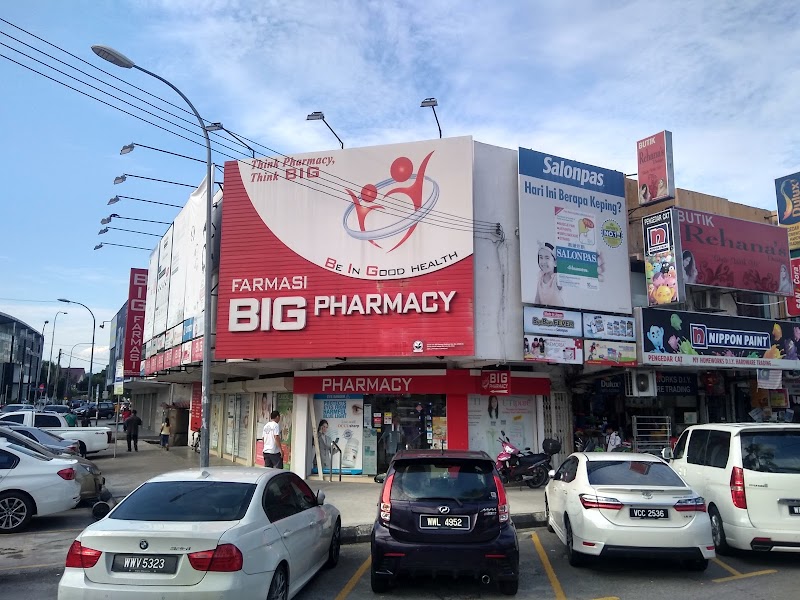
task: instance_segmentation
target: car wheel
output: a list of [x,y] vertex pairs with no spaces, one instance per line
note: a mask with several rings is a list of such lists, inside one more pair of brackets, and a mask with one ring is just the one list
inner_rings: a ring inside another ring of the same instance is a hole
[[390,582],[388,578],[377,574],[373,563],[370,570],[371,574],[371,588],[374,593],[384,593],[388,591]]
[[691,571],[702,572],[706,570],[710,561],[706,559],[694,559],[684,561],[684,565],[686,569]]
[[716,551],[721,554],[725,554],[730,553],[731,549],[727,543],[722,518],[715,506],[714,507],[709,508],[709,517],[711,522],[712,536]]
[[507,595],[516,595],[518,590],[518,578],[510,581],[503,581],[499,582],[499,588],[502,594]]
[[5,492],[0,495],[0,533],[6,534],[21,531],[28,523],[33,515],[33,504],[28,496],[18,492]]
[[565,520],[566,545],[567,549],[567,555],[569,564],[574,567],[583,567],[586,563],[586,556],[582,553],[578,552],[574,550],[574,541],[573,534],[569,520]]
[[545,496],[545,509],[546,517],[547,529],[550,533],[554,533],[554,529],[552,525],[550,517],[551,517],[549,507],[549,505],[546,494]]
[[325,564],[325,568],[333,568],[338,564],[341,542],[341,525],[340,520],[337,520],[332,536],[329,548],[328,560]]
[[288,600],[288,578],[285,567],[282,563],[274,572],[267,596],[267,600]]
[[86,458],[87,452],[87,448],[84,442],[83,441],[79,441],[79,448],[80,456],[84,458]]

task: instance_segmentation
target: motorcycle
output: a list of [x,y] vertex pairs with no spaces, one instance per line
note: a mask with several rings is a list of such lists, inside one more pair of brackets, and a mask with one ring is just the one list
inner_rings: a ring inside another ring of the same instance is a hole
[[498,439],[501,445],[501,450],[496,459],[496,467],[504,483],[524,483],[533,489],[540,487],[548,481],[548,471],[552,470],[551,457],[560,451],[560,444],[557,440],[547,439],[543,442],[544,453],[533,453],[530,448],[520,451],[509,439],[505,432],[501,430],[501,435]]

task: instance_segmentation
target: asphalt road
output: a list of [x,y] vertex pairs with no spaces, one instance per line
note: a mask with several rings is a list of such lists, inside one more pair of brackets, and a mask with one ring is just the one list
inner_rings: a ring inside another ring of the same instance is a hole
[[[522,569],[518,598],[565,600],[678,600],[686,598],[737,600],[793,600],[798,597],[797,582],[800,578],[800,556],[788,554],[739,554],[714,560],[705,573],[687,572],[675,563],[651,561],[597,561],[585,568],[577,569],[568,566],[563,548],[555,536],[544,529],[519,531]],[[339,566],[331,571],[322,571],[295,597],[299,600],[355,600],[373,598],[369,582],[369,544],[343,546]],[[55,599],[63,562],[45,562],[45,555],[41,566],[28,568],[0,567],[0,598],[6,600]],[[469,580],[419,578],[404,582],[391,590],[386,597],[425,600],[453,600],[483,598],[506,598],[493,586]],[[41,519],[36,529],[30,529],[26,536],[40,535],[49,528],[77,524],[82,516],[74,514],[70,523]],[[2,564],[8,565],[11,558],[9,544],[0,538]]]

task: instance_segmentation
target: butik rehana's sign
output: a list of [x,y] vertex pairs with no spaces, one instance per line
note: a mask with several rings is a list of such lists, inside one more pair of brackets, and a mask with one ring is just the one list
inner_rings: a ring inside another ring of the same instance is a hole
[[645,205],[650,203],[675,197],[675,190],[672,143],[672,134],[667,130],[637,141],[637,172],[639,187],[638,197],[640,205]]
[[216,348],[216,358],[469,355],[474,354],[472,189],[473,143],[470,137],[447,139],[226,163]]
[[798,350],[800,346],[800,323],[712,314],[646,308],[641,310],[642,335],[642,364],[665,366],[694,366],[704,368],[763,368],[800,370]]
[[624,177],[622,173],[531,150],[519,148],[519,186],[522,299],[524,303],[576,309],[600,310],[630,314],[631,306],[627,234],[627,215],[624,193]]

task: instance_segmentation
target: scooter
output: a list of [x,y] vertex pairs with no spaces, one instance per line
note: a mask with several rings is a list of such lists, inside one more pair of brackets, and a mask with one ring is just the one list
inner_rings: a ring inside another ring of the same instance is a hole
[[533,489],[540,487],[547,482],[549,471],[553,468],[551,464],[551,456],[560,451],[560,443],[556,440],[546,439],[543,444],[544,453],[533,454],[529,447],[521,452],[509,439],[505,432],[501,430],[501,435],[498,439],[502,449],[496,459],[496,466],[504,483],[524,483]]

